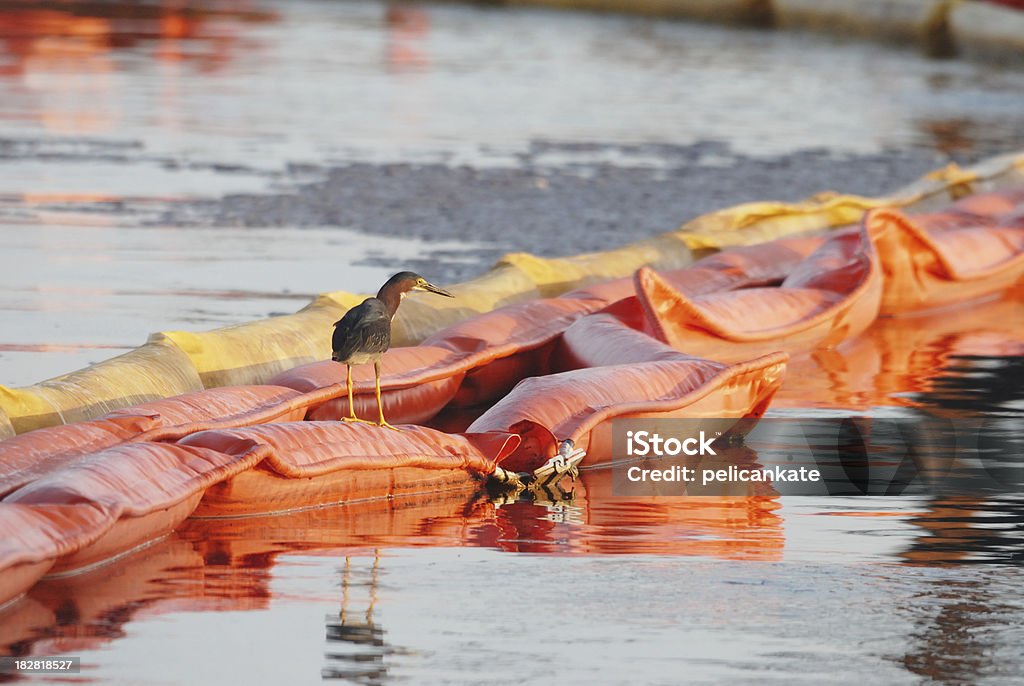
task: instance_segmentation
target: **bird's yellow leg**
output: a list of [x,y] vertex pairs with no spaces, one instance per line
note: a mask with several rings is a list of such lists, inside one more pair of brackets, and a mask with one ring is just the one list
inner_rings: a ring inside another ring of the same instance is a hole
[[391,425],[385,420],[382,406],[380,382],[380,362],[374,362],[375,376],[375,388],[379,414],[379,419],[378,426],[389,428],[396,431],[400,431],[398,428]]
[[347,365],[347,387],[349,406],[349,416],[341,419],[345,422],[372,423],[356,417],[354,409],[353,384],[352,379],[351,365]]

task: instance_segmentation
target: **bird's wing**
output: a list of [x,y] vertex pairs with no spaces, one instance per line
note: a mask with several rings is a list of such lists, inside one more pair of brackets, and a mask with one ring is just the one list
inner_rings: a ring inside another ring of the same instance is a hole
[[348,311],[341,320],[335,323],[332,339],[332,359],[345,362],[354,352],[382,352],[388,348],[390,343],[390,322],[387,317],[364,302]]
[[386,352],[390,346],[390,322],[386,319],[379,321],[374,325],[364,327],[362,331],[363,337],[360,349],[362,352],[371,353]]
[[344,314],[342,318],[337,321],[333,324],[333,328],[352,326],[355,322],[359,320],[363,312],[367,310],[365,302],[350,309]]

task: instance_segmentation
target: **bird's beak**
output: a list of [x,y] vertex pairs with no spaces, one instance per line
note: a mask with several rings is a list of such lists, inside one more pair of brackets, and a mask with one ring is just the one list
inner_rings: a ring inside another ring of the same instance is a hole
[[428,282],[424,282],[420,288],[423,290],[440,295],[452,298],[456,297],[449,292],[439,287]]

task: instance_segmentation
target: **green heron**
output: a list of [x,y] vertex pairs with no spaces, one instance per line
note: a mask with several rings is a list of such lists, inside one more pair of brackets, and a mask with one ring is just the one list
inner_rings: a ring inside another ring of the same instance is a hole
[[352,365],[374,362],[376,398],[379,412],[379,426],[396,429],[385,421],[381,399],[380,378],[380,361],[383,353],[389,349],[391,340],[391,323],[401,302],[409,291],[426,291],[449,297],[455,297],[450,293],[432,284],[413,272],[405,271],[394,275],[382,286],[375,297],[368,298],[359,305],[349,310],[339,321],[335,322],[332,343],[332,360],[346,364],[349,414],[343,421],[364,421],[357,418],[354,409],[352,374]]

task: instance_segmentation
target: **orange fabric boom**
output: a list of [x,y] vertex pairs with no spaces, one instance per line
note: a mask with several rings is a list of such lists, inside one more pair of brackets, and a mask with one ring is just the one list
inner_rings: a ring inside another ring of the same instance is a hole
[[888,209],[871,211],[864,223],[879,232],[880,238],[878,247],[885,276],[885,290],[880,311],[886,315],[931,308],[988,296],[1006,289],[1024,277],[1024,188],[1013,191],[972,196],[941,212],[908,216],[896,210]]
[[781,353],[771,354],[746,363],[729,366],[676,353],[676,358],[571,371],[525,380],[469,427],[470,432],[505,431],[523,436],[523,443],[502,466],[515,471],[533,471],[556,453],[559,440],[572,439],[578,447],[588,450],[587,464],[595,464],[610,457],[610,420],[619,417],[646,417],[735,418],[760,416],[781,384],[788,356]]
[[[700,259],[687,268],[667,271],[663,274],[676,288],[692,296],[709,293],[761,286],[774,285],[782,282],[795,266],[812,253],[826,240],[820,236],[806,236],[795,238],[783,238],[748,246],[729,248]],[[597,284],[566,294],[563,298],[590,296],[611,303],[635,295],[634,280],[630,277]]]
[[[450,350],[422,345],[418,346],[392,348],[385,353],[382,362],[382,399],[387,416],[399,423],[413,423],[426,421],[453,398],[459,387],[464,371],[451,367],[453,355]],[[345,380],[346,370],[344,365],[327,360],[302,365],[278,375],[271,380],[273,384],[288,387],[307,394],[334,388],[334,392],[326,395],[320,402],[311,403],[307,418],[316,420],[337,419],[348,414]],[[357,416],[367,419],[376,419],[377,413],[374,392],[374,374],[372,365],[353,366],[354,403]]]
[[855,232],[839,232],[803,260],[778,288],[754,288],[695,296],[689,296],[675,289],[670,282],[646,267],[636,274],[637,293],[655,335],[677,349],[701,357],[731,362],[778,350],[797,352],[820,346],[828,347],[865,330],[877,316],[882,296],[882,273],[874,242],[884,228],[872,225]]
[[2,503],[43,506],[62,506],[88,503],[105,512],[108,518],[99,525],[91,517],[84,523],[98,528],[98,536],[73,550],[65,551],[51,570],[57,572],[81,568],[134,548],[170,531],[191,513],[206,487],[248,466],[233,456],[202,448],[170,444],[134,443],[117,446],[90,455],[76,463],[43,476],[8,495]]
[[16,436],[0,444],[0,496],[89,454],[132,440],[170,438],[187,435],[190,426],[199,423],[219,422],[231,426],[241,426],[259,420],[263,421],[301,419],[306,410],[289,408],[281,403],[296,398],[301,394],[291,389],[267,385],[218,388],[150,402],[112,412],[99,419],[40,429]]
[[636,298],[629,298],[613,305],[598,313],[582,318],[567,330],[553,356],[553,370],[559,371],[667,360],[674,361],[688,357],[644,332],[647,325],[644,311]]
[[451,435],[423,427],[408,426],[400,433],[370,425],[309,421],[200,433],[181,441],[183,445],[204,447],[259,463],[256,469],[247,470],[210,489],[196,512],[197,516],[230,516],[281,511],[370,498],[389,497],[473,485],[518,446],[520,437],[506,433]]
[[101,507],[88,503],[56,506],[52,505],[41,506],[19,505],[0,502],[0,608],[23,593],[50,570],[57,558],[79,549],[95,540],[110,523],[109,514]]

